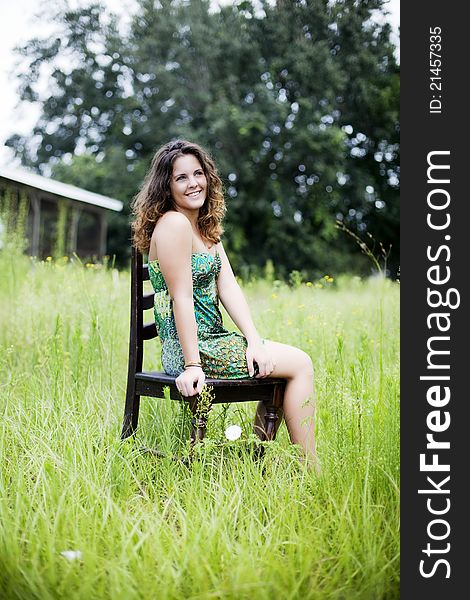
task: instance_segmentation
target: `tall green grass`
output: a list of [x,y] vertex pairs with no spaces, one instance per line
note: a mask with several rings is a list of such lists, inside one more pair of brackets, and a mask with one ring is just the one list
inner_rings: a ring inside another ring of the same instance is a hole
[[[142,399],[137,439],[123,443],[119,440],[126,384],[129,301],[129,273],[62,260],[36,261],[9,251],[0,252],[0,446],[2,467],[0,481],[0,597],[10,599],[246,599],[390,599],[399,597],[399,454],[398,285],[380,278],[367,281],[351,278],[288,287],[278,282],[257,281],[244,286],[260,333],[267,338],[297,345],[310,354],[315,366],[317,398],[317,437],[323,472],[319,477],[301,465],[283,426],[261,460],[254,460],[250,438],[255,404],[219,407],[210,417],[208,439],[191,468],[170,458],[173,453],[183,451],[188,421],[180,405],[168,400]],[[158,341],[146,345],[145,369],[160,369]],[[244,433],[238,441],[228,442],[222,434],[228,424],[241,424]],[[140,452],[142,446],[157,447],[168,455],[165,459]],[[70,561],[60,553],[67,550],[80,551],[80,556]]]

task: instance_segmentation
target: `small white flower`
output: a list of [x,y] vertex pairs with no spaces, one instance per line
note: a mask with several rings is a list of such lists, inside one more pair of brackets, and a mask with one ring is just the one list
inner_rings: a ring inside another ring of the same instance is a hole
[[236,440],[241,436],[242,432],[242,430],[240,426],[236,425],[230,425],[225,431],[225,435],[228,440],[232,441]]
[[60,554],[65,558],[70,561],[76,560],[82,558],[82,554],[80,550],[75,551],[71,550],[65,550],[67,551],[62,551]]

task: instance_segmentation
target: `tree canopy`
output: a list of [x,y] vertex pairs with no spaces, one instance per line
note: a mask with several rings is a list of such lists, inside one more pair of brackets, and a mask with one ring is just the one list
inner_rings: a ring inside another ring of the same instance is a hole
[[[41,104],[41,115],[31,136],[13,135],[7,142],[24,163],[41,172],[51,169],[54,177],[125,201],[125,215],[113,218],[108,249],[123,261],[129,253],[128,206],[157,147],[179,136],[200,143],[213,154],[225,185],[227,203],[226,244],[235,267],[263,267],[270,258],[281,276],[295,269],[314,275],[347,270],[364,271],[368,268],[357,246],[334,226],[337,218],[362,237],[369,234],[393,251],[388,262],[393,272],[398,266],[399,106],[399,71],[390,37],[390,25],[375,18],[387,8],[385,0],[280,0],[276,2],[243,0],[214,9],[209,0],[137,0],[138,8],[126,33],[121,32],[116,18],[97,3],[73,10],[65,6],[55,17],[58,35],[44,39],[32,39],[19,50],[28,66],[19,77],[20,99]],[[47,98],[38,93],[40,79],[47,72],[49,79]]]

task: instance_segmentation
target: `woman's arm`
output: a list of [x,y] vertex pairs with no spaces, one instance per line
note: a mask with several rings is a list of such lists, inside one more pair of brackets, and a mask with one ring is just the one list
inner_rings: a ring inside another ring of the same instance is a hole
[[[194,310],[191,263],[192,245],[192,232],[189,220],[182,214],[175,212],[167,212],[159,221],[152,237],[152,243],[154,243],[161,271],[165,280],[173,305],[173,312],[179,340],[186,364],[190,362],[200,362],[197,333],[197,327]],[[201,368],[192,368],[184,371],[176,380],[178,388],[186,396],[190,396],[200,392],[204,383],[204,375]],[[197,389],[193,388],[193,383],[197,381]]]
[[258,364],[259,372],[259,376],[263,377],[270,374],[274,368],[274,364],[267,352],[253,322],[248,304],[242,291],[234,275],[228,258],[221,242],[217,247],[220,255],[222,267],[217,282],[219,298],[233,321],[248,341],[247,357],[248,369],[251,377],[254,373],[254,369],[253,360]]
[[254,325],[248,305],[244,295],[235,277],[229,261],[221,242],[217,247],[220,255],[222,266],[220,273],[217,280],[218,294],[221,301],[231,318],[245,337],[249,343],[261,343],[261,339]]

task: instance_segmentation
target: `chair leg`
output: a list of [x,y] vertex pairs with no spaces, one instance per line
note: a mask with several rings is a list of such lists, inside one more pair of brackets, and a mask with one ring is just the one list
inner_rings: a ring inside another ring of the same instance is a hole
[[276,423],[279,418],[279,411],[283,403],[285,385],[276,385],[274,390],[273,397],[271,400],[265,403],[266,410],[265,417],[264,432],[263,441],[271,441],[275,439],[276,435]]
[[140,396],[135,393],[135,385],[129,385],[127,390],[124,417],[121,438],[123,440],[135,434],[138,422],[140,403]]
[[275,439],[276,431],[275,424],[279,417],[278,412],[279,408],[274,407],[271,403],[266,406],[265,421],[265,426],[264,441],[271,441]]

